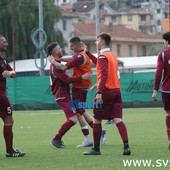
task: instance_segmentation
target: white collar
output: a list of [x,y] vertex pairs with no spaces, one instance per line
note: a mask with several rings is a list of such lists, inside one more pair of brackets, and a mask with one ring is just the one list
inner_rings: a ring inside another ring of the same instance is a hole
[[110,51],[110,48],[104,48],[100,50],[100,53],[107,52],[105,51]]

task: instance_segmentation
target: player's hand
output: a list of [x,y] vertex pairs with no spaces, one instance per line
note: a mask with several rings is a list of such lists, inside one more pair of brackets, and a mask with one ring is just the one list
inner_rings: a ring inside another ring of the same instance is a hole
[[88,49],[86,45],[82,42],[80,44],[82,49],[86,52],[88,51]]
[[49,55],[48,58],[49,62],[53,64],[55,61],[54,57],[51,55]]
[[103,102],[102,98],[102,94],[96,94],[95,100],[98,104],[102,104]]
[[88,73],[86,73],[82,75],[82,79],[84,80],[88,80],[92,78],[92,74]]
[[6,70],[2,73],[2,75],[5,79],[6,78],[11,76],[11,72]]
[[97,85],[96,84],[94,85],[90,88],[90,91],[93,91],[96,87],[97,89]]
[[157,95],[158,91],[156,90],[154,90],[152,96],[153,101],[157,101]]

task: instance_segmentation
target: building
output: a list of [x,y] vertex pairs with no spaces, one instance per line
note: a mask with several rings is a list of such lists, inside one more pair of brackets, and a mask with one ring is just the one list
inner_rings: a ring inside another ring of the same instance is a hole
[[[121,25],[111,25],[107,26],[101,23],[100,30],[100,32],[109,32],[112,38],[112,42],[110,47],[118,57],[133,57],[142,56],[157,55],[157,51],[156,54],[151,53],[152,49],[156,47],[157,46],[161,46],[162,48],[163,40],[159,37],[157,37],[135,31],[132,29],[127,28]],[[74,24],[74,28],[75,36],[79,36],[83,42],[85,42],[91,52],[94,53],[96,52],[95,40],[96,38],[96,27],[95,23],[92,23],[86,24],[86,27],[84,27],[84,24]]]
[[153,35],[157,34],[162,33],[162,25],[161,23],[163,18],[167,18],[168,17],[168,13],[169,1],[165,0],[159,1],[161,0],[150,0],[150,1],[142,3],[139,3],[139,1],[135,1],[136,6],[134,6],[134,8],[119,10],[118,10],[113,13],[109,13],[104,16],[104,22],[107,26],[108,25],[111,23],[115,25],[117,25],[121,24],[126,26],[126,27],[134,29],[134,30],[149,34]]
[[73,36],[74,38],[74,23],[78,23],[79,17],[78,13],[75,13],[69,10],[70,8],[69,4],[68,6],[64,5],[65,6],[60,6],[60,10],[62,15],[62,19],[60,20],[58,21],[60,22],[55,23],[54,27],[55,31],[58,31],[62,33],[65,40],[66,47],[65,49],[65,53],[68,54],[70,53],[70,50],[68,46],[69,42],[69,41]]

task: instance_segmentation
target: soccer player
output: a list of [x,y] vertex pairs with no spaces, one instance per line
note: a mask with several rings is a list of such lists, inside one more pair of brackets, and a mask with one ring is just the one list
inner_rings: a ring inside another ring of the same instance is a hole
[[110,50],[109,46],[111,39],[110,35],[107,33],[102,33],[98,35],[95,43],[98,50],[100,50],[100,54],[98,58],[99,59],[92,58],[92,60],[96,60],[97,61],[93,61],[97,63],[96,69],[97,75],[97,92],[94,101],[100,103],[98,104],[102,104],[102,108],[100,109],[94,108],[93,111],[93,121],[93,133],[94,145],[92,149],[92,150],[82,153],[85,155],[101,155],[100,148],[100,139],[102,126],[101,123],[103,119],[107,120],[109,119],[113,119],[118,129],[120,135],[122,139],[124,146],[123,156],[124,155],[130,155],[131,151],[128,142],[128,135],[126,127],[122,119],[122,100],[120,88],[120,84],[118,76],[118,62],[117,58],[114,53]]
[[154,84],[154,88],[153,92],[152,97],[154,101],[157,101],[157,95],[159,87],[161,80],[162,76],[163,77],[162,82],[162,91],[161,89],[162,95],[162,101],[164,108],[164,109],[166,113],[166,124],[167,134],[169,142],[169,144],[168,146],[170,150],[170,32],[168,32],[163,34],[164,45],[167,49],[166,50],[159,53],[157,63],[157,67],[155,75]]
[[[58,69],[65,70],[72,68],[73,68],[73,77],[80,76],[81,76],[85,73],[91,73],[91,62],[89,58],[82,48],[80,39],[79,37],[75,37],[70,40],[70,48],[75,54],[71,60],[65,65],[59,63],[54,60],[53,56],[50,56],[48,57],[50,62],[54,64]],[[76,147],[83,147],[92,146],[93,144],[92,140],[90,139],[89,130],[87,124],[88,123],[92,128],[93,126],[93,120],[91,116],[85,111],[85,109],[76,108],[76,111],[83,135],[85,136],[85,140],[79,145]],[[74,100],[78,100],[81,102],[86,102],[86,98],[88,89],[90,86],[92,82],[92,80],[90,79],[88,80],[82,80],[78,82],[73,83],[72,92],[73,101]]]
[[[91,75],[87,73],[83,74],[82,76],[70,77],[66,74],[66,72],[56,68],[52,63],[50,66],[50,76],[52,84],[52,92],[55,98],[56,102],[60,105],[63,110],[65,114],[67,119],[62,125],[51,142],[54,146],[58,148],[62,148],[64,146],[61,139],[68,130],[77,123],[78,119],[77,120],[77,116],[69,105],[69,101],[71,101],[69,83],[71,83],[83,80],[87,80],[91,78]],[[54,59],[58,61],[62,56],[62,49],[58,44],[57,42],[53,42],[47,46],[47,52],[49,55],[53,55]]]
[[0,34],[0,116],[2,119],[4,123],[4,126],[3,131],[6,147],[6,157],[20,157],[25,155],[25,153],[18,151],[20,150],[15,150],[13,147],[13,130],[12,132],[13,123],[12,108],[9,100],[6,94],[6,78],[10,78],[8,77],[15,78],[16,76],[16,72],[12,69],[3,56],[3,54],[7,49],[8,44],[5,37],[4,36]]

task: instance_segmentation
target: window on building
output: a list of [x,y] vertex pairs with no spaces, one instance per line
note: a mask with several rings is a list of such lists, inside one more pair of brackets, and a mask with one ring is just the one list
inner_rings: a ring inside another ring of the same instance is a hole
[[133,46],[131,45],[129,45],[129,56],[133,56]]
[[117,56],[119,57],[121,54],[121,45],[119,43],[117,46]]
[[144,33],[146,32],[146,28],[141,26],[139,26],[139,30]]
[[160,26],[161,24],[161,20],[157,20],[157,25]]
[[160,14],[161,10],[159,9],[157,9],[157,14]]
[[116,23],[116,16],[113,16],[112,18],[112,22],[115,23]]
[[132,21],[132,15],[129,14],[127,17],[128,17],[128,21]]
[[142,46],[142,56],[146,56],[146,46]]
[[66,31],[67,25],[67,24],[66,20],[63,20],[63,30]]
[[141,15],[141,21],[146,21],[146,15]]

